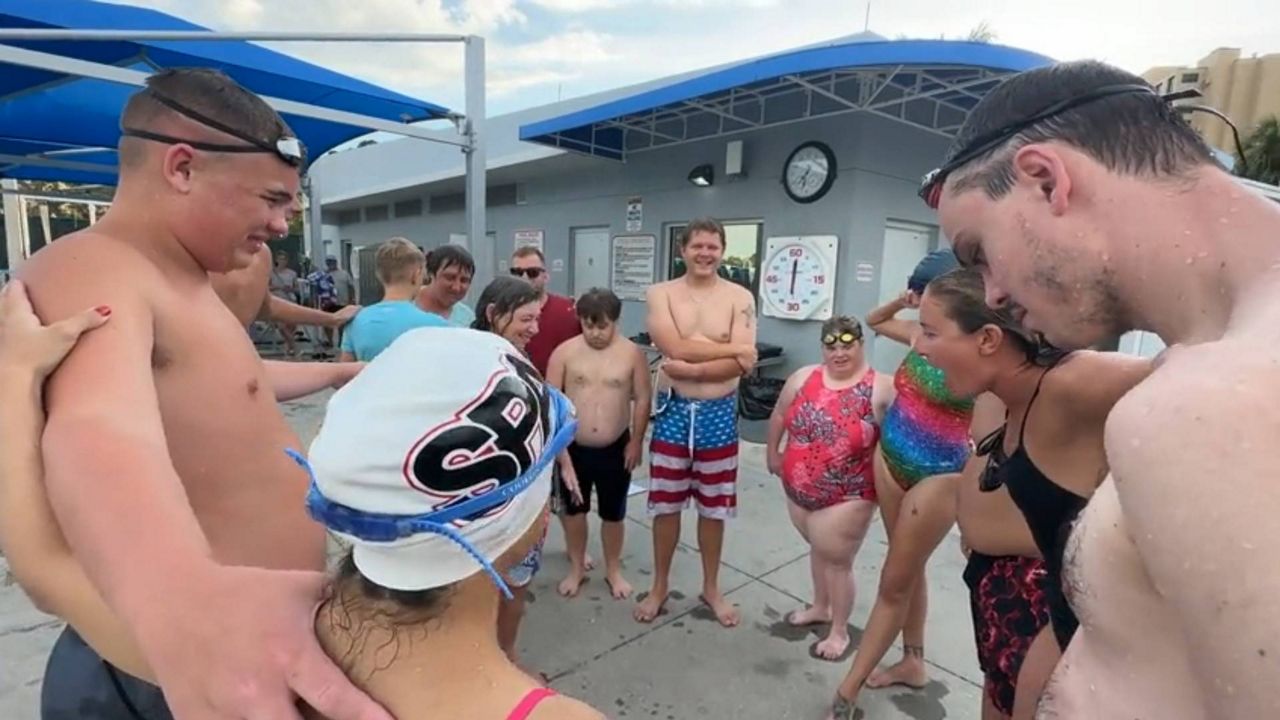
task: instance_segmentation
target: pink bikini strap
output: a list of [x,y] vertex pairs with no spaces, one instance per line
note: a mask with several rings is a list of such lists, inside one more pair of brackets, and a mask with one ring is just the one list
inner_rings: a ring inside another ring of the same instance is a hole
[[539,704],[544,700],[557,694],[553,689],[543,687],[532,690],[524,697],[509,716],[508,720],[526,720],[536,707]]

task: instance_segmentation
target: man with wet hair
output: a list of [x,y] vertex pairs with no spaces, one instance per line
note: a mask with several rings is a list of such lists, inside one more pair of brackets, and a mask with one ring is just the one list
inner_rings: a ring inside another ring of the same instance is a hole
[[1280,543],[1280,445],[1280,406],[1280,207],[1241,185],[1217,164],[1209,148],[1171,105],[1138,77],[1099,62],[1076,62],[1027,71],[1003,83],[972,111],[942,168],[927,176],[921,194],[937,212],[961,262],[982,270],[989,305],[1015,304],[1022,322],[1061,348],[1083,348],[1133,329],[1156,332],[1168,346],[1152,375],[1120,400],[1107,420],[1106,443],[1111,473],[1071,527],[1065,549],[1064,586],[1081,625],[1040,702],[1040,718],[1259,718],[1280,716],[1280,576],[1271,553]]
[[287,125],[264,101],[216,70],[189,69],[158,72],[128,102],[121,117],[120,176],[112,207],[97,224],[41,249],[20,271],[43,322],[54,322],[79,311],[86,303],[110,306],[114,323],[77,346],[48,382],[43,452],[49,498],[74,555],[140,646],[164,691],[115,671],[69,629],[61,636],[50,658],[42,699],[44,718],[167,718],[207,720],[253,717],[298,718],[298,697],[327,717],[348,720],[390,720],[388,715],[354,687],[324,655],[311,630],[311,617],[323,580],[326,536],[305,513],[306,475],[284,452],[300,445],[275,403],[283,379],[259,359],[242,325],[211,287],[210,275],[250,267],[268,241],[285,234],[299,188],[304,150]]

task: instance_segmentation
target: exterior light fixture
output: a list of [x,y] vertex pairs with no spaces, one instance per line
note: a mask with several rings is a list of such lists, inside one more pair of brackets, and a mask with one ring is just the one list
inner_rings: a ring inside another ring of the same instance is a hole
[[708,164],[704,164],[696,167],[689,173],[688,179],[693,185],[701,187],[707,187],[712,185],[714,181],[714,170],[712,165]]

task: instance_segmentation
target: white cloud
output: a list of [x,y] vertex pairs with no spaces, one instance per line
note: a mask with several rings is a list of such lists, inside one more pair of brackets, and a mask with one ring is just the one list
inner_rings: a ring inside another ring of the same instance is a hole
[[[116,0],[159,9],[214,28],[472,33],[487,37],[490,110],[494,114],[555,100],[562,84],[565,98],[790,49],[863,30],[866,0],[634,0],[310,0],[300,15],[298,3],[279,0]],[[1274,0],[1219,0],[1212,14],[1205,15],[1201,0],[1166,0],[1155,10],[1142,3],[1117,3],[1113,0],[1081,0],[1052,7],[1020,0],[970,0],[941,4],[933,0],[873,2],[869,29],[889,37],[961,37],[985,19],[996,33],[998,42],[1064,59],[1098,57],[1139,73],[1152,65],[1193,63],[1217,46],[1240,46],[1249,52],[1280,52],[1280,13],[1274,13]],[[349,74],[446,105],[460,106],[462,101],[462,49],[456,46],[415,44],[289,43],[272,47]],[[537,26],[526,12],[536,8],[543,11]]]
[[635,0],[530,0],[531,3],[549,11],[563,13],[580,13],[597,10],[615,8],[632,3]]
[[576,66],[587,71],[590,67],[618,59],[618,55],[610,49],[614,41],[612,36],[588,30],[577,29],[562,34],[550,36],[534,42],[513,46],[498,46],[492,53],[495,63],[528,66],[550,65],[559,66]]

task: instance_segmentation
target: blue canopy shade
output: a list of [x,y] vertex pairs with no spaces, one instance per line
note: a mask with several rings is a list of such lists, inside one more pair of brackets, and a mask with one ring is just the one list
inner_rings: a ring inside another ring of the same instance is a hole
[[[55,41],[6,41],[10,46],[149,73],[169,67],[206,67],[219,69],[258,94],[399,123],[445,118],[452,113],[445,109],[247,42],[227,41]],[[59,160],[104,164],[102,172],[22,165],[9,157],[0,160],[0,175],[12,178],[114,183],[115,147],[119,138],[118,117],[126,100],[137,87],[58,72],[0,63],[0,156],[24,156],[53,152]],[[155,10],[86,0],[0,0],[0,27],[79,30],[201,31],[207,29]],[[349,124],[284,113],[284,117],[314,157],[370,130]]]
[[622,161],[630,153],[842,112],[865,112],[889,116],[941,134],[953,134],[976,103],[1008,75],[1052,63],[1050,58],[1023,50],[985,43],[923,40],[888,41],[863,35],[831,43],[751,60],[567,114],[521,126],[520,139]]

